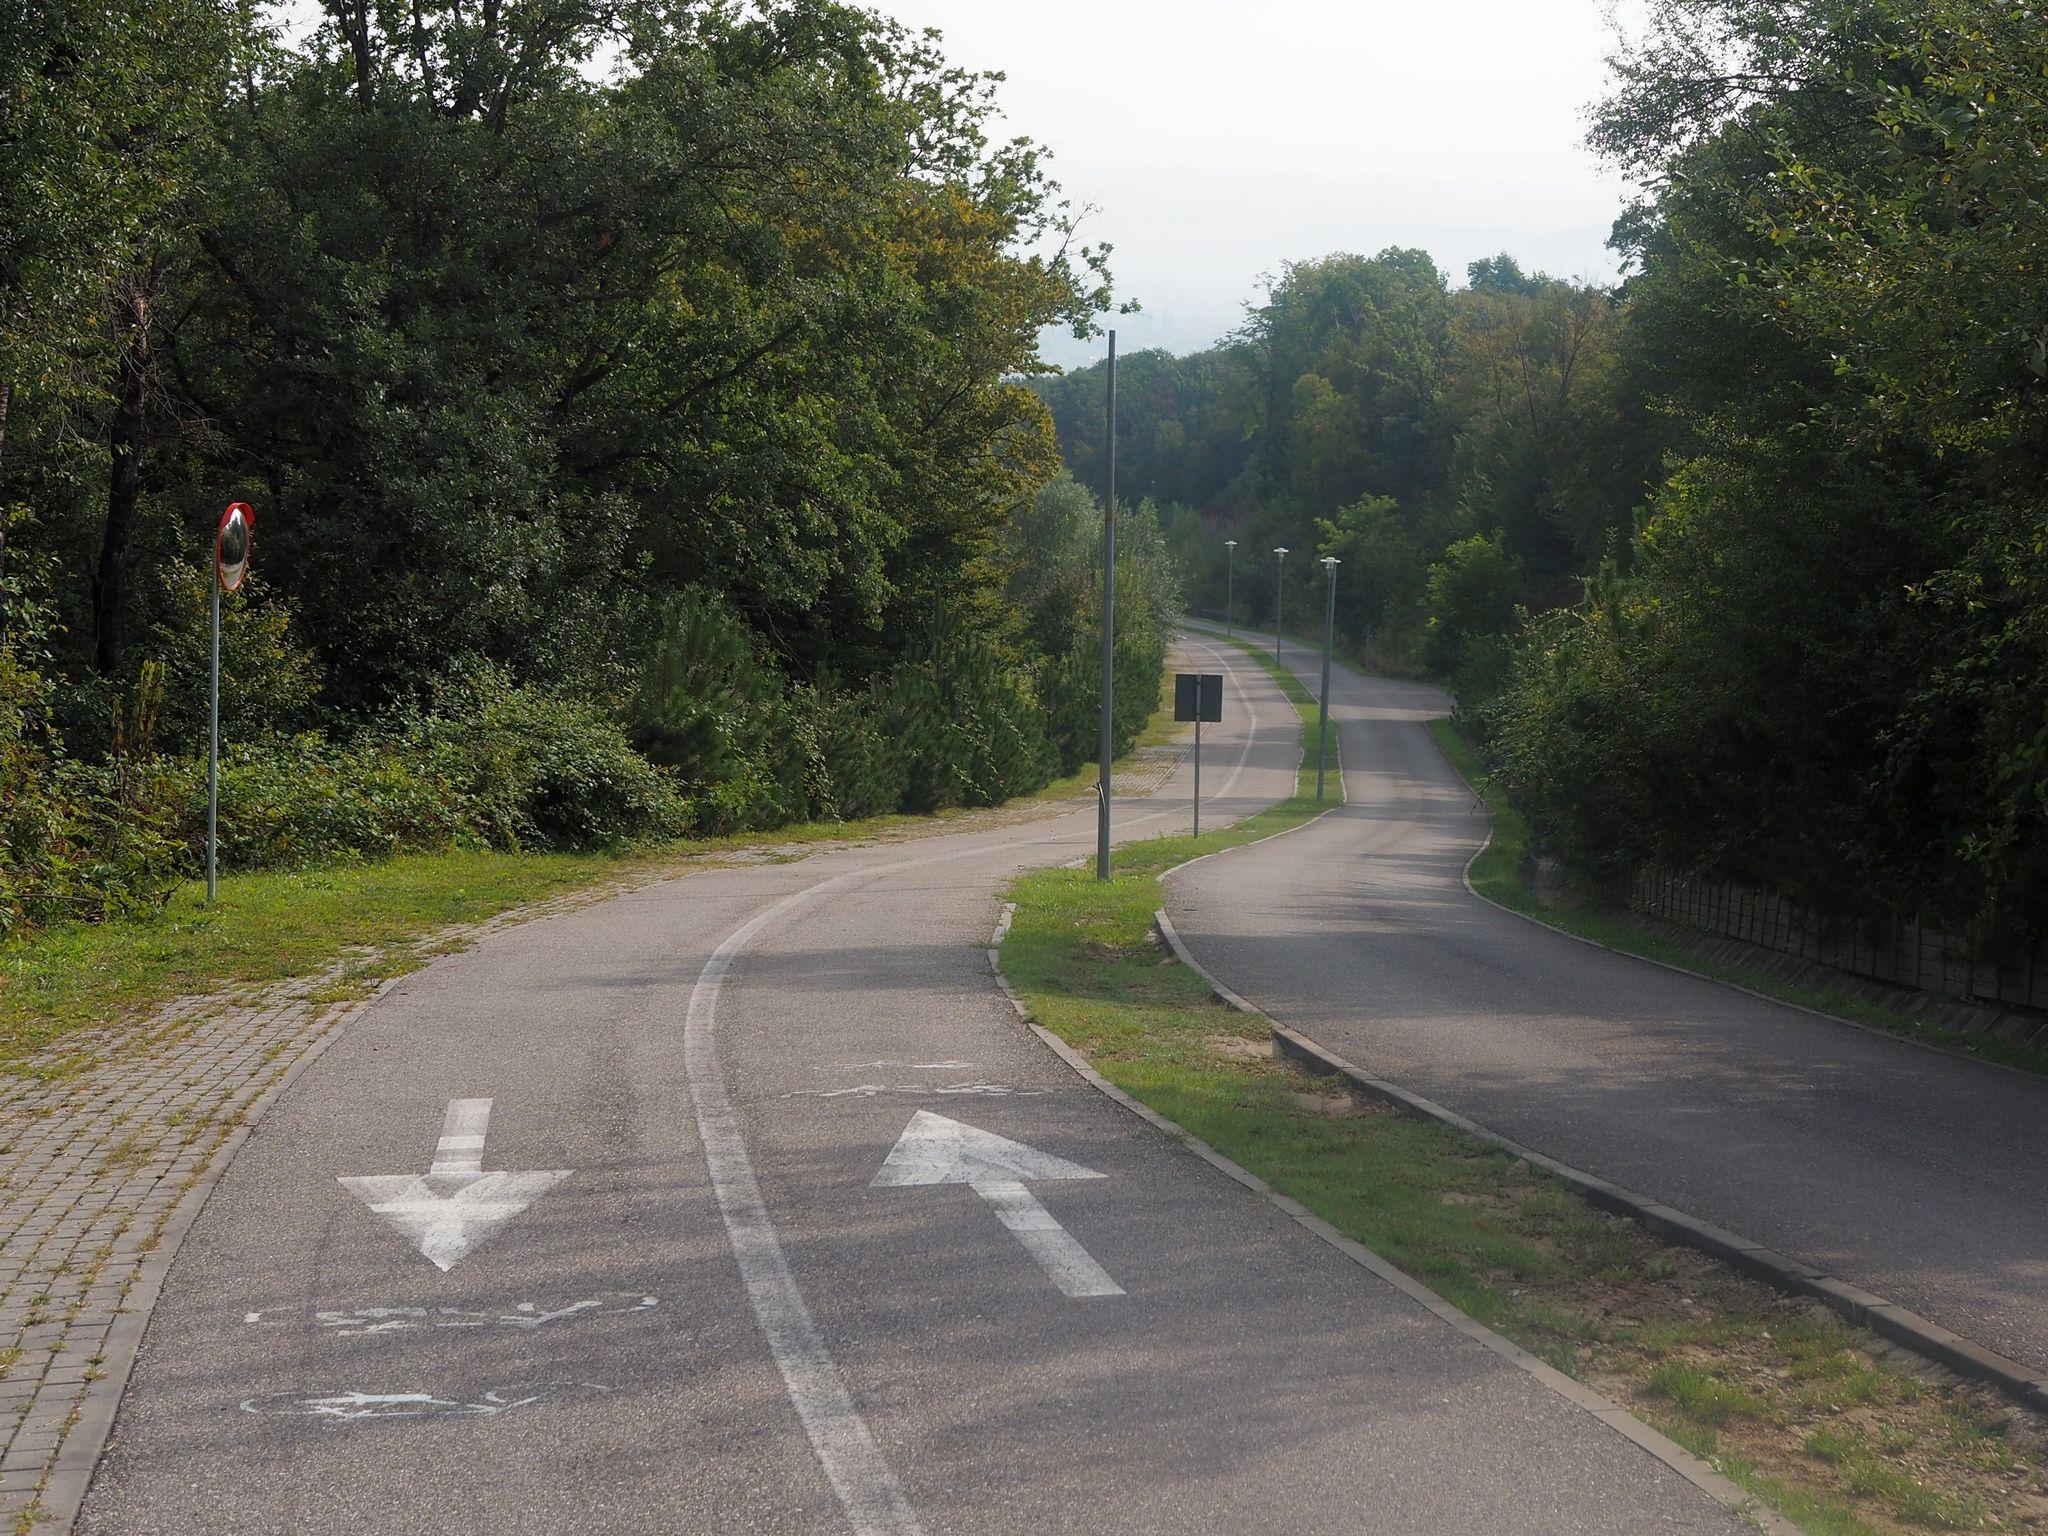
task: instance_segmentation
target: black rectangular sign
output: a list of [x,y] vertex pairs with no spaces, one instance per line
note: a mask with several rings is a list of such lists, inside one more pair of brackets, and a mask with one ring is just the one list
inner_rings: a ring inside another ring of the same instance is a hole
[[1189,721],[1220,722],[1224,681],[1220,674],[1176,674],[1175,721]]

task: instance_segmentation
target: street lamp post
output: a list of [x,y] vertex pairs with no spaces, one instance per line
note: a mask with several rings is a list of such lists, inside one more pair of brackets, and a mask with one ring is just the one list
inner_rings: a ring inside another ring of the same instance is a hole
[[1276,557],[1275,655],[1276,664],[1281,660],[1281,638],[1283,629],[1284,591],[1284,558],[1289,551],[1288,547],[1276,547],[1273,551]]
[[1327,574],[1325,644],[1323,649],[1318,737],[1317,802],[1321,802],[1324,797],[1326,746],[1329,713],[1334,622],[1334,601],[1336,568],[1340,562],[1336,557],[1323,557],[1322,562]]
[[1110,879],[1110,850],[1113,737],[1115,520],[1116,512],[1116,333],[1112,328],[1107,335],[1106,470],[1103,535],[1101,607],[1102,615],[1098,756],[1099,766],[1096,872],[1098,880]]
[[1234,550],[1237,544],[1236,540],[1225,540],[1227,555],[1226,616],[1226,637],[1234,636]]

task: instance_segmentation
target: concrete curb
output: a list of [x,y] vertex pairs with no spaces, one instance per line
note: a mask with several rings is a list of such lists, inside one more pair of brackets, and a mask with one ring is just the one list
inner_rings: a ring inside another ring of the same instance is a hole
[[1206,982],[1220,1002],[1261,1019],[1271,1028],[1277,1051],[1311,1070],[1344,1078],[1359,1091],[1402,1112],[1448,1125],[1548,1171],[1600,1208],[1637,1220],[1660,1238],[1698,1249],[1781,1291],[1819,1300],[1846,1318],[1966,1378],[1994,1386],[2035,1412],[2048,1413],[2048,1375],[1989,1351],[1906,1308],[1728,1230],[1559,1161],[1489,1129],[1429,1099],[1370,1075],[1301,1033],[1280,1024],[1225,986],[1192,956],[1163,909],[1154,914],[1158,930],[1178,959]]
[[[1471,1340],[1535,1378],[1539,1383],[1638,1447],[1756,1529],[1774,1536],[1801,1536],[1799,1528],[1768,1509],[1724,1475],[1595,1390],[1565,1375],[1459,1310],[1436,1293],[1188,1131],[1109,1082],[1063,1040],[1034,1021],[1001,967],[1000,948],[1014,918],[1015,903],[1005,903],[987,950],[991,972],[1017,1016],[1054,1054],[1091,1086],[1239,1184],[1287,1214],[1292,1220]],[[1257,1013],[1231,992],[1225,1000],[1246,1011]],[[1194,969],[1217,986],[1199,966]],[[1179,953],[1178,939],[1169,938]]]

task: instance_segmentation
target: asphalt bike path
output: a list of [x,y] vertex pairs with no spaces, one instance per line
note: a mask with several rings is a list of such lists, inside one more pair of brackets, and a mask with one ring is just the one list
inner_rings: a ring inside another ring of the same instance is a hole
[[[1497,908],[1465,890],[1461,871],[1486,836],[1488,817],[1425,732],[1424,721],[1449,711],[1448,696],[1423,685],[1368,677],[1334,667],[1331,720],[1341,748],[1347,804],[1290,836],[1195,865],[1170,879],[1169,916],[1198,961],[1250,1001],[1374,1075],[1419,1093],[1517,1141],[1888,1297],[1983,1346],[2048,1372],[2048,1175],[2048,1084],[2035,1077],[1937,1052],[1586,945]],[[1289,646],[1284,660],[1314,693],[1319,687],[1320,654]]]
[[[1002,883],[1018,869],[1092,853],[1089,809],[1013,825],[697,874],[499,933],[408,978],[357,1019],[263,1120],[179,1250],[80,1523],[87,1531],[1051,1531],[1728,1532],[1734,1517],[1595,1419],[1461,1336],[1083,1083],[1019,1025],[988,976],[984,952]],[[1192,661],[1230,674],[1226,724],[1204,733],[1205,813],[1221,825],[1289,793],[1298,755],[1295,716],[1268,678],[1242,657],[1195,642]],[[1117,806],[1120,838],[1179,829],[1188,813],[1185,764],[1155,796]]]

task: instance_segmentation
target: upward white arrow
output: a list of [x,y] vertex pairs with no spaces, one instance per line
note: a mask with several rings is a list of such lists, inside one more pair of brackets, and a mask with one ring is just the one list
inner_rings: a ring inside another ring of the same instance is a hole
[[481,1164],[492,1099],[451,1099],[434,1159],[426,1175],[339,1176],[338,1182],[362,1199],[372,1212],[382,1217],[444,1273],[498,1228],[574,1171],[483,1172]]
[[1071,1297],[1120,1295],[1124,1292],[1028,1190],[1024,1181],[1098,1179],[1105,1175],[1081,1165],[935,1113],[918,1110],[870,1183],[875,1188],[967,1183],[989,1205],[1062,1292]]

